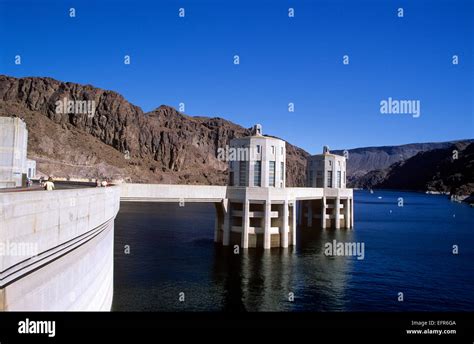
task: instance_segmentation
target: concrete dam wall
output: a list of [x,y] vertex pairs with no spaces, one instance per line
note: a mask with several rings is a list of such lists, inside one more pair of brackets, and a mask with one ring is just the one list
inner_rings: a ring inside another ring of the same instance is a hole
[[70,311],[79,310],[110,311],[113,297],[113,257],[114,219],[119,210],[120,198],[120,187],[105,188],[93,188],[47,191],[0,193],[0,311],[22,311],[36,310],[46,311],[63,310]]

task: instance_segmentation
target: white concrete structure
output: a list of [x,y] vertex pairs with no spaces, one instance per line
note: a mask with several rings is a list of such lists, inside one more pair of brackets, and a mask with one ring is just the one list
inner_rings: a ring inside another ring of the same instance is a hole
[[229,166],[229,186],[254,187],[285,187],[286,178],[285,174],[286,158],[286,150],[285,141],[275,138],[262,136],[262,126],[258,124],[253,127],[253,135],[248,137],[233,139],[230,142],[230,149],[235,152],[235,159],[231,159]]
[[308,159],[307,170],[307,186],[317,188],[344,190],[351,190],[345,195],[338,193],[335,198],[324,197],[320,199],[305,201],[301,208],[303,211],[301,221],[305,220],[304,226],[313,227],[315,222],[319,222],[320,227],[324,229],[330,227],[338,229],[342,227],[349,228],[353,228],[353,200],[352,189],[346,189],[346,158],[342,156],[331,154],[328,147],[324,146],[322,154],[312,156]]
[[[221,186],[145,184],[121,184],[121,201],[136,202],[179,202],[185,204],[189,202],[207,202],[214,203],[216,207],[216,222],[214,235],[215,241],[227,246],[232,244],[243,247],[285,247],[296,244],[296,203],[320,202],[324,200],[330,204],[325,208],[330,208],[337,198],[341,201],[352,200],[353,194],[353,189],[295,187],[285,188],[231,187]],[[327,222],[335,219],[333,214],[326,214]],[[314,212],[313,218],[321,218],[319,210]],[[346,218],[351,218],[348,214]]]
[[27,160],[27,147],[28,133],[25,122],[19,118],[13,117],[0,117],[0,188],[15,187],[19,187],[25,184],[26,179],[29,174],[33,178],[36,173],[36,163],[32,160]]
[[215,242],[222,242],[224,246],[238,244],[241,248],[260,247],[267,249],[274,247],[287,247],[295,244],[296,218],[295,202],[289,199],[285,192],[281,193],[281,197],[272,197],[273,191],[277,189],[284,190],[286,182],[286,150],[285,141],[263,135],[261,124],[254,125],[252,136],[231,140],[230,148],[238,152],[247,152],[243,156],[237,152],[235,160],[229,162],[229,194],[227,198],[220,206],[216,206],[217,212],[215,235]]
[[27,159],[26,166],[27,164],[26,171],[27,178],[31,179],[36,178],[36,162],[35,160]]
[[46,191],[18,192],[0,193],[0,310],[29,311],[80,310],[107,311],[111,308],[113,293],[113,260],[114,220],[119,208],[120,187],[109,187]]
[[[236,160],[230,161],[229,186],[148,185],[144,184],[123,184],[121,199],[125,201],[186,202],[213,202],[216,208],[216,218],[214,239],[225,246],[238,244],[241,248],[260,247],[267,249],[274,247],[286,247],[296,245],[296,226],[298,216],[301,225],[311,227],[318,223],[321,228],[353,228],[353,190],[345,188],[345,158],[329,154],[328,150],[321,156],[313,157],[316,169],[321,166],[322,176],[331,176],[331,183],[317,188],[314,180],[305,188],[285,188],[285,169],[286,155],[285,142],[279,139],[263,136],[261,125],[255,125],[252,136],[231,140],[230,148],[234,150]],[[299,217],[296,212],[297,201],[301,203]],[[341,178],[337,180],[339,173],[332,174],[332,171],[340,171]],[[335,174],[337,179],[332,178]]]
[[307,172],[307,186],[311,187],[334,188],[346,188],[346,158],[342,156],[331,154],[328,147],[324,145],[323,154],[313,155],[308,159]]

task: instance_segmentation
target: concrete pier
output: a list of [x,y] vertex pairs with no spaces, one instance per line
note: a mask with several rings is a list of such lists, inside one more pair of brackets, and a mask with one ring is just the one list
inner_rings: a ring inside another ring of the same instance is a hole
[[326,197],[322,197],[321,202],[321,227],[322,229],[326,229],[327,219],[326,211],[327,207],[327,204]]
[[[353,214],[352,205],[353,189],[320,188],[308,187],[285,188],[243,187],[219,186],[140,184],[122,184],[121,189],[121,200],[136,202],[178,202],[184,199],[184,204],[191,202],[209,202],[215,204],[216,216],[214,231],[215,241],[220,242],[225,246],[234,245],[244,248],[261,247],[267,249],[274,247],[288,247],[296,244],[296,227],[297,219],[296,204],[300,201],[300,208],[306,208],[300,220],[305,227],[337,228],[336,211],[339,210],[339,228],[352,228],[352,221],[345,222],[345,213]],[[335,207],[339,199],[339,208]],[[312,214],[310,219],[307,214]]]
[[298,220],[303,226],[311,228],[320,224],[320,228],[352,228],[352,203],[353,191],[346,188],[346,162],[344,157],[328,153],[329,149],[325,147],[323,153],[310,158],[308,166],[308,187],[286,188],[286,143],[282,140],[273,137],[263,136],[261,125],[256,125],[251,136],[230,140],[230,150],[243,153],[243,159],[229,161],[229,186],[153,185],[123,184],[121,195],[122,200],[134,201],[173,202],[180,200],[187,202],[211,202],[215,204],[216,214],[214,233],[214,242],[222,242],[223,246],[236,245],[243,249],[259,247],[266,249],[277,247],[285,248],[296,245],[296,203],[300,202],[300,215]]

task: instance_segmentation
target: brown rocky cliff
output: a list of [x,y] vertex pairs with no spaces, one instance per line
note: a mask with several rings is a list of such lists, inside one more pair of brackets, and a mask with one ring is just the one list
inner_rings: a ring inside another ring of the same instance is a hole
[[[181,114],[171,107],[163,105],[151,112],[145,113],[138,107],[130,103],[116,92],[99,89],[92,86],[35,77],[19,78],[0,76],[0,115],[7,116],[16,115],[25,119],[29,130],[29,155],[38,160],[38,169],[45,174],[66,177],[79,177],[94,178],[98,177],[127,178],[136,182],[225,184],[227,179],[227,164],[217,159],[217,149],[228,144],[231,138],[248,135],[250,130],[220,118],[192,117]],[[307,152],[287,143],[287,186],[304,186]],[[91,118],[85,114],[56,114],[56,102],[65,98],[72,100],[94,100],[96,106],[95,115]],[[130,159],[125,158],[128,151]]]

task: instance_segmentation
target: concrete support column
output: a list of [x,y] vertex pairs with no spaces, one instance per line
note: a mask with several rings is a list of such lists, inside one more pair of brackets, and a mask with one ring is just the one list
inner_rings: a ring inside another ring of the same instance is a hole
[[351,199],[347,198],[344,203],[344,214],[345,224],[345,228],[348,229],[351,227],[351,223],[350,208],[350,200]]
[[324,229],[326,228],[326,198],[324,195],[323,198],[321,200],[321,228]]
[[218,241],[218,237],[220,228],[220,204],[218,203],[214,203],[216,212],[215,219],[215,225],[214,238],[214,242],[217,243]]
[[313,214],[312,209],[312,201],[310,200],[307,201],[308,204],[307,209],[308,209],[307,216],[308,216],[307,221],[307,225],[308,227],[312,227]]
[[350,198],[350,209],[351,217],[350,215],[351,219],[351,228],[354,228],[354,199],[352,198]]
[[249,220],[250,222],[249,215],[249,206],[250,202],[247,200],[244,201],[243,212],[242,224],[241,241],[241,248],[245,249],[248,248],[249,239],[248,235],[249,229]]
[[283,217],[282,226],[280,229],[280,246],[287,249],[288,245],[289,225],[289,203],[286,199],[283,206]]
[[338,229],[340,228],[340,198],[341,197],[337,196],[335,202],[334,212],[335,216],[335,228]]
[[228,199],[224,199],[223,202],[224,221],[223,228],[223,246],[229,246],[230,244],[230,231],[231,227],[230,218],[230,211],[231,211],[230,207],[230,203]]
[[265,206],[264,215],[264,249],[270,249],[271,247],[271,232],[270,234],[271,226],[271,201],[266,199],[265,203],[264,208]]
[[216,212],[215,224],[214,237],[214,242],[217,243],[218,241],[219,222],[219,216]]
[[[300,225],[302,224],[303,212],[304,201],[300,201],[298,209],[298,225]],[[296,207],[297,203],[297,202],[295,199],[294,207]]]
[[295,246],[296,246],[296,229],[297,225],[296,218],[296,207],[297,201],[295,200],[293,204],[292,213],[293,216],[292,221],[292,245]]

